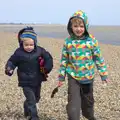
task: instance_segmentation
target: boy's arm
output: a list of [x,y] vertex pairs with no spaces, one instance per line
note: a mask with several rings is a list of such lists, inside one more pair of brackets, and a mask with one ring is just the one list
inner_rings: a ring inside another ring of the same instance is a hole
[[5,66],[5,74],[9,75],[10,77],[13,73],[13,72],[17,65],[17,61],[18,61],[16,50],[13,55],[9,58]]
[[101,53],[100,48],[98,45],[98,41],[95,39],[93,39],[93,47],[92,52],[93,56],[93,60],[95,63],[101,77],[101,78],[103,81],[107,79],[108,71],[107,73],[107,68],[105,64],[104,58],[103,58]]
[[42,56],[45,61],[44,67],[45,69],[45,71],[47,74],[50,73],[53,67],[53,60],[52,56],[49,52],[44,49],[42,51]]
[[69,57],[66,43],[65,43],[62,50],[62,53],[60,66],[58,80],[60,81],[64,81],[65,80],[66,72],[66,68],[68,63],[68,59]]

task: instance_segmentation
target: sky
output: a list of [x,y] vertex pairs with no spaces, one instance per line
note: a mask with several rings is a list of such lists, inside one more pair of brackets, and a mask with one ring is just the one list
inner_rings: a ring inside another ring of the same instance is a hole
[[92,25],[120,25],[120,0],[0,0],[0,23],[34,23],[55,24],[67,24],[69,19],[74,12],[78,10],[82,10],[86,12],[88,16],[89,24]]

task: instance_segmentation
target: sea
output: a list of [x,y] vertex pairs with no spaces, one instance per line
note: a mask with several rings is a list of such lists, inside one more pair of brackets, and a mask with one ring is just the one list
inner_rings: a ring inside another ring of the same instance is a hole
[[[61,40],[59,39],[64,39],[69,36],[67,29],[67,26],[65,25],[55,25],[49,24],[51,25],[41,24],[24,24],[21,25],[17,24],[19,25],[13,24],[1,24],[0,27],[0,32],[7,32],[18,33],[20,29],[21,29],[27,26],[32,26],[36,32],[38,36],[43,37],[54,38]],[[116,45],[120,45],[120,26],[90,26],[89,29],[89,33],[90,33],[95,36],[95,37],[100,43]]]

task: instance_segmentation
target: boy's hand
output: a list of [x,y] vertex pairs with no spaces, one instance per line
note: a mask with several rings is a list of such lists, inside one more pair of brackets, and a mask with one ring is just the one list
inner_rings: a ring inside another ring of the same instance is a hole
[[8,67],[9,68],[5,69],[5,74],[9,76],[11,76],[13,74],[13,70],[12,70]]
[[63,85],[63,81],[58,81],[58,87],[61,87]]
[[13,72],[13,70],[10,70],[9,73],[12,74]]

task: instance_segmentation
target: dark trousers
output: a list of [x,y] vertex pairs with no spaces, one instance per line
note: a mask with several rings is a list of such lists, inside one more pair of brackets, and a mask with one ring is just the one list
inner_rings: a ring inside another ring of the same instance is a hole
[[70,76],[68,76],[68,103],[66,107],[68,116],[68,120],[80,120],[80,108],[82,111],[82,115],[88,119],[90,120],[94,120],[94,107],[93,109],[94,105],[93,90],[93,83],[87,84],[81,84]]
[[37,110],[36,103],[38,103],[40,99],[40,94],[41,86],[37,86],[39,87],[23,87],[23,92],[26,98],[26,100],[24,102],[24,114],[26,117],[29,116],[32,118],[38,117],[37,114]]

